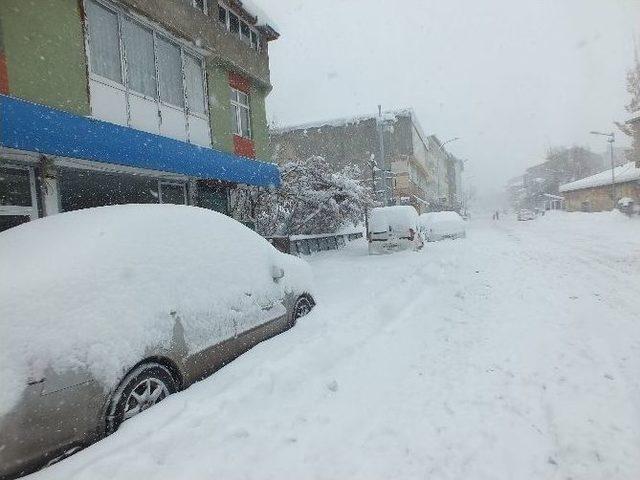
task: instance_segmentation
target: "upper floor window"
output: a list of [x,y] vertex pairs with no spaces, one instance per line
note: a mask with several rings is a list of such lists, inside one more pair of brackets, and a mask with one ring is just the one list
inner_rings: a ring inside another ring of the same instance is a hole
[[229,9],[221,5],[218,5],[218,18],[228,31],[237,36],[244,41],[254,49],[260,51],[260,36],[257,30],[252,27],[235,13]]
[[115,82],[122,83],[121,55],[120,55],[118,17],[117,14],[93,2],[89,2],[87,12],[91,28],[90,43],[91,53],[90,62],[91,70],[95,73]]
[[249,95],[241,91],[231,87],[231,106],[232,128],[232,133],[239,136],[247,138],[251,138],[251,131]]
[[193,4],[194,7],[200,10],[207,15],[208,11],[208,4],[207,0],[192,0]]
[[205,145],[210,145],[210,135],[206,103],[204,66],[202,59],[174,39],[106,2],[91,0],[86,0],[88,36],[88,50],[91,86],[92,113],[99,118],[150,132]]
[[92,73],[126,86],[133,91],[183,109],[187,105],[195,112],[205,113],[204,90],[204,79],[202,61],[177,43],[130,18],[93,1],[87,1],[87,12],[89,27],[90,66]]

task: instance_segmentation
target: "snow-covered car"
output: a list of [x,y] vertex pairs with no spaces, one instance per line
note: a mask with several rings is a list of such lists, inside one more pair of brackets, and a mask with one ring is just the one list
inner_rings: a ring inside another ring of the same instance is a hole
[[518,211],[517,216],[517,220],[519,221],[523,221],[534,220],[536,216],[534,212],[532,210],[526,209],[522,209]]
[[117,429],[122,422],[212,373],[262,341],[288,329],[313,308],[311,268],[302,260],[279,252],[262,237],[229,217],[201,208],[170,205],[125,205],[76,211],[40,219],[0,233],[0,427],[0,478],[22,474],[101,438]]
[[426,240],[432,242],[448,238],[453,239],[466,237],[466,224],[463,218],[455,211],[442,211],[440,212],[431,212],[420,215],[419,222],[420,228]]
[[370,254],[385,253],[409,249],[418,250],[423,247],[424,243],[418,227],[418,214],[414,207],[410,206],[391,206],[387,207],[376,207],[371,210],[368,220],[368,230],[367,235]]

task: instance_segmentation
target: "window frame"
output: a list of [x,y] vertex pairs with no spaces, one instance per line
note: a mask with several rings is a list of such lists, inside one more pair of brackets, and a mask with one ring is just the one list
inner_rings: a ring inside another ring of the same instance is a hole
[[10,205],[0,205],[0,216],[20,216],[29,217],[30,221],[39,218],[38,201],[35,175],[33,167],[3,163],[0,166],[5,169],[12,170],[26,171],[29,177],[29,181],[31,204],[30,206]]
[[192,3],[193,7],[207,15],[209,14],[208,1],[209,0],[201,0],[203,5],[202,10],[197,4],[197,0],[192,0]]
[[[92,2],[117,15],[118,33],[118,44],[120,57],[121,77],[121,82],[117,82],[92,71],[91,64],[91,30],[88,16],[85,12],[83,20],[83,25],[88,78],[125,93],[126,103],[127,126],[131,126],[131,112],[129,96],[133,95],[156,103],[158,107],[158,115],[160,116],[160,106],[163,105],[184,112],[187,123],[189,114],[208,121],[210,117],[210,108],[208,100],[208,91],[206,65],[203,56],[193,49],[183,40],[170,33],[160,26],[143,17],[124,10],[108,0],[83,0],[84,11],[86,12],[88,3]],[[125,21],[129,21],[153,33],[153,47],[156,87],[156,97],[150,97],[129,87],[129,74],[124,42],[123,27]],[[180,53],[180,77],[184,104],[182,108],[163,101],[160,96],[161,86],[158,55],[158,36],[179,47]],[[185,73],[185,58],[187,54],[198,61],[201,66],[205,113],[191,111],[188,107],[188,100]],[[189,142],[191,135],[187,126],[187,136]]]
[[187,191],[187,187],[186,183],[179,182],[175,182],[163,180],[158,180],[158,204],[166,204],[162,200],[162,190],[163,186],[172,187],[181,187],[183,192],[184,205],[189,205]]
[[[251,113],[251,99],[250,94],[231,86],[230,85],[231,92],[234,96],[234,99],[230,98],[230,102],[232,110],[232,120],[235,120],[234,124],[235,129],[232,134],[249,140],[253,140],[252,118]],[[248,132],[248,136],[243,135],[242,122],[242,116],[237,114],[243,110],[246,110],[247,114],[248,122],[247,128]],[[239,99],[241,94],[247,96],[247,103],[243,104]]]
[[[227,32],[228,33],[239,38],[243,42],[248,45],[257,52],[261,52],[261,36],[257,29],[244,20],[240,15],[235,12],[229,7],[218,1],[218,22],[224,25]],[[231,14],[238,18],[239,28],[237,33],[231,31],[231,19],[230,21]],[[242,26],[245,25],[249,28],[249,38],[242,35]],[[225,22],[220,21],[220,10],[225,10]],[[255,44],[252,42],[255,37]]]

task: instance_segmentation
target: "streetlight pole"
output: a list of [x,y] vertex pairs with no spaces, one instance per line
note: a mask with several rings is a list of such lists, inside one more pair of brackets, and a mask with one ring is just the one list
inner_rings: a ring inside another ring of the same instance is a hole
[[596,131],[589,132],[594,135],[606,136],[610,145],[610,152],[611,174],[611,197],[614,210],[616,206],[616,198],[615,175],[614,148],[615,136],[615,132],[608,133],[604,133]]

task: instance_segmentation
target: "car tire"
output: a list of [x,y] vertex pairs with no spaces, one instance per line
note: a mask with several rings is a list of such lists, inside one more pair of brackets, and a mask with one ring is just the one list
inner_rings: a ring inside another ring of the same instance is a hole
[[292,327],[296,324],[298,319],[308,314],[312,310],[315,305],[313,298],[307,295],[301,295],[296,301],[294,305],[292,315],[292,319],[289,325]]
[[153,406],[178,390],[176,381],[170,371],[164,366],[154,362],[148,362],[140,365],[134,369],[124,378],[114,394],[107,415],[107,434],[115,432],[124,421]]

